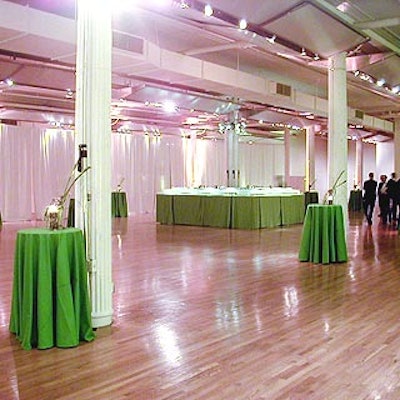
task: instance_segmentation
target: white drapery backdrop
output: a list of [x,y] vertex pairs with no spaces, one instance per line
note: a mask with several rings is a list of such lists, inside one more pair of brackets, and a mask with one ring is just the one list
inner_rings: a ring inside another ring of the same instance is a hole
[[[154,213],[155,209],[156,193],[169,187],[212,186],[226,185],[226,144],[224,140],[201,140],[194,137],[186,138],[175,136],[160,136],[121,134],[112,133],[112,189],[116,191],[118,184],[122,182],[122,190],[127,192],[129,210],[129,214]],[[4,221],[42,219],[45,208],[53,199],[61,195],[75,162],[75,154],[74,131],[47,129],[30,124],[19,126],[0,125],[0,211]],[[251,185],[267,186],[276,184],[276,177],[283,174],[284,162],[284,144],[276,141],[250,145],[243,143],[239,145],[241,180],[241,186]]]

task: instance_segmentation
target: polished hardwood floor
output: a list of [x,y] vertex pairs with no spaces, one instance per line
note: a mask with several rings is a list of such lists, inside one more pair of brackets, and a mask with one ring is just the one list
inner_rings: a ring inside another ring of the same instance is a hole
[[0,358],[0,400],[64,399],[203,400],[313,400],[400,399],[400,238],[397,229],[380,225],[376,219],[370,228],[358,213],[350,214],[348,234],[349,262],[341,264],[322,265],[298,262],[298,254],[302,225],[252,231],[182,226],[156,225],[153,215],[113,220],[113,277],[115,285],[114,322],[111,327],[98,329],[96,340],[71,349],[23,350],[13,335],[8,332],[15,238],[17,229],[33,225],[5,223],[0,233]]

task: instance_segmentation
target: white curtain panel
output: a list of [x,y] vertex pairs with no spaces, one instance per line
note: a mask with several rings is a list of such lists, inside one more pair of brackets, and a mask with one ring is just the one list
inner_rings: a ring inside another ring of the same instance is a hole
[[[33,217],[36,219],[42,219],[46,206],[54,199],[61,196],[64,192],[68,180],[72,172],[75,161],[74,158],[74,131],[68,130],[48,129],[40,131],[38,141],[39,154],[32,161],[35,165],[33,173],[33,207],[34,213]],[[69,196],[73,198],[73,189]],[[66,205],[68,207],[68,199]]]
[[32,218],[32,196],[33,190],[32,183],[33,168],[34,166],[32,162],[33,154],[38,155],[36,145],[38,141],[33,138],[38,135],[36,131],[32,126],[20,127],[8,126],[0,125],[0,209],[3,220],[27,220]]
[[43,130],[33,125],[13,126],[0,125],[0,210],[5,221],[11,221],[37,219],[42,219],[46,205],[50,203],[52,199],[61,195],[63,191],[74,162],[73,157],[74,150],[73,131],[51,130]]
[[284,172],[284,168],[285,164],[284,159],[284,143],[277,141],[262,142],[250,144],[246,143],[239,143],[239,150],[240,178],[240,185],[244,187],[247,186],[277,186],[281,183]]
[[[170,187],[213,186],[226,185],[226,167],[227,163],[226,144],[224,140],[201,140],[192,135],[190,138],[164,135],[158,136],[139,134],[120,134],[112,133],[112,190],[117,190],[119,183],[127,194],[129,214],[155,213],[156,193]],[[62,194],[75,162],[75,153],[74,132],[54,129],[46,129],[31,125],[17,127],[0,125],[0,209],[4,221],[42,219],[45,207],[55,198]],[[276,184],[276,177],[283,174],[284,166],[284,151],[283,144],[270,142],[250,145],[244,144],[239,145],[241,180],[241,186],[250,185],[264,186]]]

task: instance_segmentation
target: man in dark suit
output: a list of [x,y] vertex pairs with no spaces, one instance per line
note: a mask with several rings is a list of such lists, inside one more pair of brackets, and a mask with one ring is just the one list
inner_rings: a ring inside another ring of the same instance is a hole
[[390,209],[390,204],[388,190],[387,180],[387,176],[385,175],[381,175],[380,177],[380,181],[378,187],[378,199],[380,210],[380,217],[383,224],[384,225],[386,225]]
[[372,225],[372,218],[376,200],[377,183],[374,179],[374,173],[370,171],[369,175],[369,179],[364,182],[363,186],[364,194],[363,199],[364,211],[369,225]]
[[387,193],[389,197],[390,206],[389,204],[390,209],[388,217],[390,222],[396,223],[397,219],[397,206],[398,208],[397,199],[398,195],[397,194],[398,189],[397,188],[398,184],[396,180],[396,175],[394,171],[391,175],[391,177],[387,182]]

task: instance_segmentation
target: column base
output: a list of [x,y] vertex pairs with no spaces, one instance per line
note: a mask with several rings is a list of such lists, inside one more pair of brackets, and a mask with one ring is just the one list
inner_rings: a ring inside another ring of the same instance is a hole
[[102,327],[109,326],[112,324],[112,311],[108,313],[100,313],[92,314],[92,327],[94,328],[98,328]]

